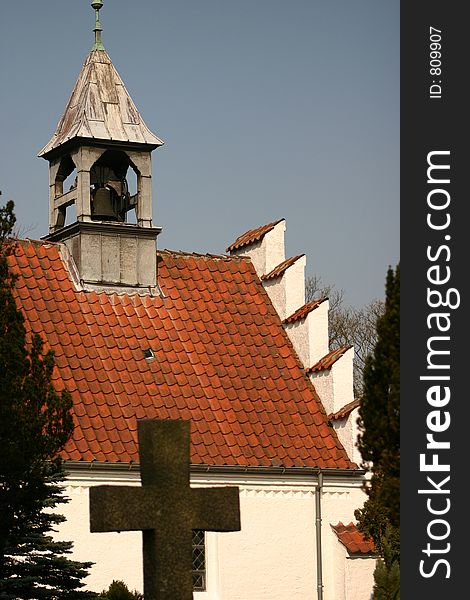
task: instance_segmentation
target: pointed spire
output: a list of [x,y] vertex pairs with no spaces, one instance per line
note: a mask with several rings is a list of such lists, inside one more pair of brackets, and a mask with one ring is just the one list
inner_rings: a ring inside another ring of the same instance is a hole
[[113,64],[101,41],[101,25],[99,19],[99,11],[104,3],[100,0],[94,0],[90,5],[96,10],[95,43],[82,68],[68,103],[52,138],[38,155],[45,157],[49,153],[71,140],[82,139],[118,142],[137,144],[155,148],[165,143],[148,129]]
[[92,8],[95,10],[95,26],[94,30],[95,36],[95,41],[92,50],[105,50],[103,43],[102,45],[101,35],[102,29],[100,21],[100,17],[99,12],[103,5],[102,0],[93,0],[91,3]]
[[161,146],[164,142],[152,133],[145,123],[106,51],[98,51],[92,50],[85,61],[64,112],[49,143],[40,151],[39,156],[45,156],[51,151],[74,139],[89,139],[145,145],[156,147]]

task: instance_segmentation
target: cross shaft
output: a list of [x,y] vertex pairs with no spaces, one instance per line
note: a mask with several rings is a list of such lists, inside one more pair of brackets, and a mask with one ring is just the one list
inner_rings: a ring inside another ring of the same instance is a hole
[[146,600],[192,600],[192,529],[210,531],[240,531],[239,492],[237,487],[190,488],[190,421],[172,421],[140,420],[138,424],[138,432],[142,487],[124,486],[97,486],[90,488],[90,531],[97,532],[143,530],[143,542],[144,596]]

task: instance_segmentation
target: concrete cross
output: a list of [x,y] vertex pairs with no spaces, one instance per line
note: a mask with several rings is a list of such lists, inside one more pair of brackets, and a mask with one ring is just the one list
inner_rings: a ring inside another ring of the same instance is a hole
[[214,531],[240,531],[239,487],[190,488],[190,421],[172,420],[139,420],[138,425],[140,468],[142,487],[124,486],[95,486],[90,488],[90,532],[128,531],[143,530],[144,600],[192,600],[192,529]]

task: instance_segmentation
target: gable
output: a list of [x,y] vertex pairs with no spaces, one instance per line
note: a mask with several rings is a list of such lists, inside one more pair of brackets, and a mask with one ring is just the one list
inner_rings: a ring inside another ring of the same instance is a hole
[[245,258],[177,253],[168,251],[158,252],[158,280],[163,296],[87,292],[76,288],[65,265],[59,244],[25,241],[18,243],[16,255],[10,258],[11,266],[19,275],[16,287],[17,301],[25,316],[27,332],[40,334],[55,354],[54,384],[57,390],[66,389],[73,395],[75,431],[63,454],[67,460],[127,463],[138,461],[136,423],[139,418],[190,419],[192,423],[191,463],[203,465],[264,466],[335,468],[355,468],[328,422],[325,412],[250,261]]

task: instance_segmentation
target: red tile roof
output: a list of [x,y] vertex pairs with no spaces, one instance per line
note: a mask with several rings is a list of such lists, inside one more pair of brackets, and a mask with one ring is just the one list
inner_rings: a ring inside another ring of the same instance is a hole
[[332,528],[339,540],[346,548],[350,554],[361,555],[366,555],[376,554],[375,546],[372,540],[366,540],[361,532],[358,530],[356,525],[351,522],[347,525],[343,525],[340,521],[336,526],[331,525]]
[[229,252],[251,244],[260,240],[279,223],[285,219],[279,219],[279,220],[254,229],[248,231],[237,238],[234,243],[229,246],[225,251]]
[[328,369],[340,358],[344,355],[346,351],[350,349],[353,346],[349,345],[348,346],[344,346],[331,351],[325,356],[321,359],[313,366],[306,369],[307,373],[319,372]]
[[339,420],[343,419],[349,415],[352,411],[360,405],[360,401],[357,399],[347,404],[338,411],[334,413],[330,413],[328,416],[328,420]]
[[192,420],[192,464],[214,465],[355,468],[328,422],[325,412],[250,261],[239,257],[193,255],[166,251],[158,252],[158,278],[164,296],[115,294],[77,291],[61,258],[59,244],[36,242],[20,242],[15,256],[9,259],[19,276],[16,286],[17,301],[25,315],[27,331],[41,334],[55,354],[54,384],[57,390],[68,389],[73,396],[75,428],[73,437],[66,447],[65,456],[68,460],[124,462],[137,461],[136,420],[140,418],[182,418]]
[[329,298],[321,298],[323,299],[313,300],[305,304],[296,311],[290,316],[286,318],[283,322],[285,324],[292,323],[299,320],[304,319],[310,312],[314,310]]
[[267,274],[264,275],[260,278],[263,280],[267,280],[275,278],[280,276],[291,266],[299,259],[303,256],[305,256],[303,253],[302,255],[298,255],[287,259],[278,265],[271,271]]

